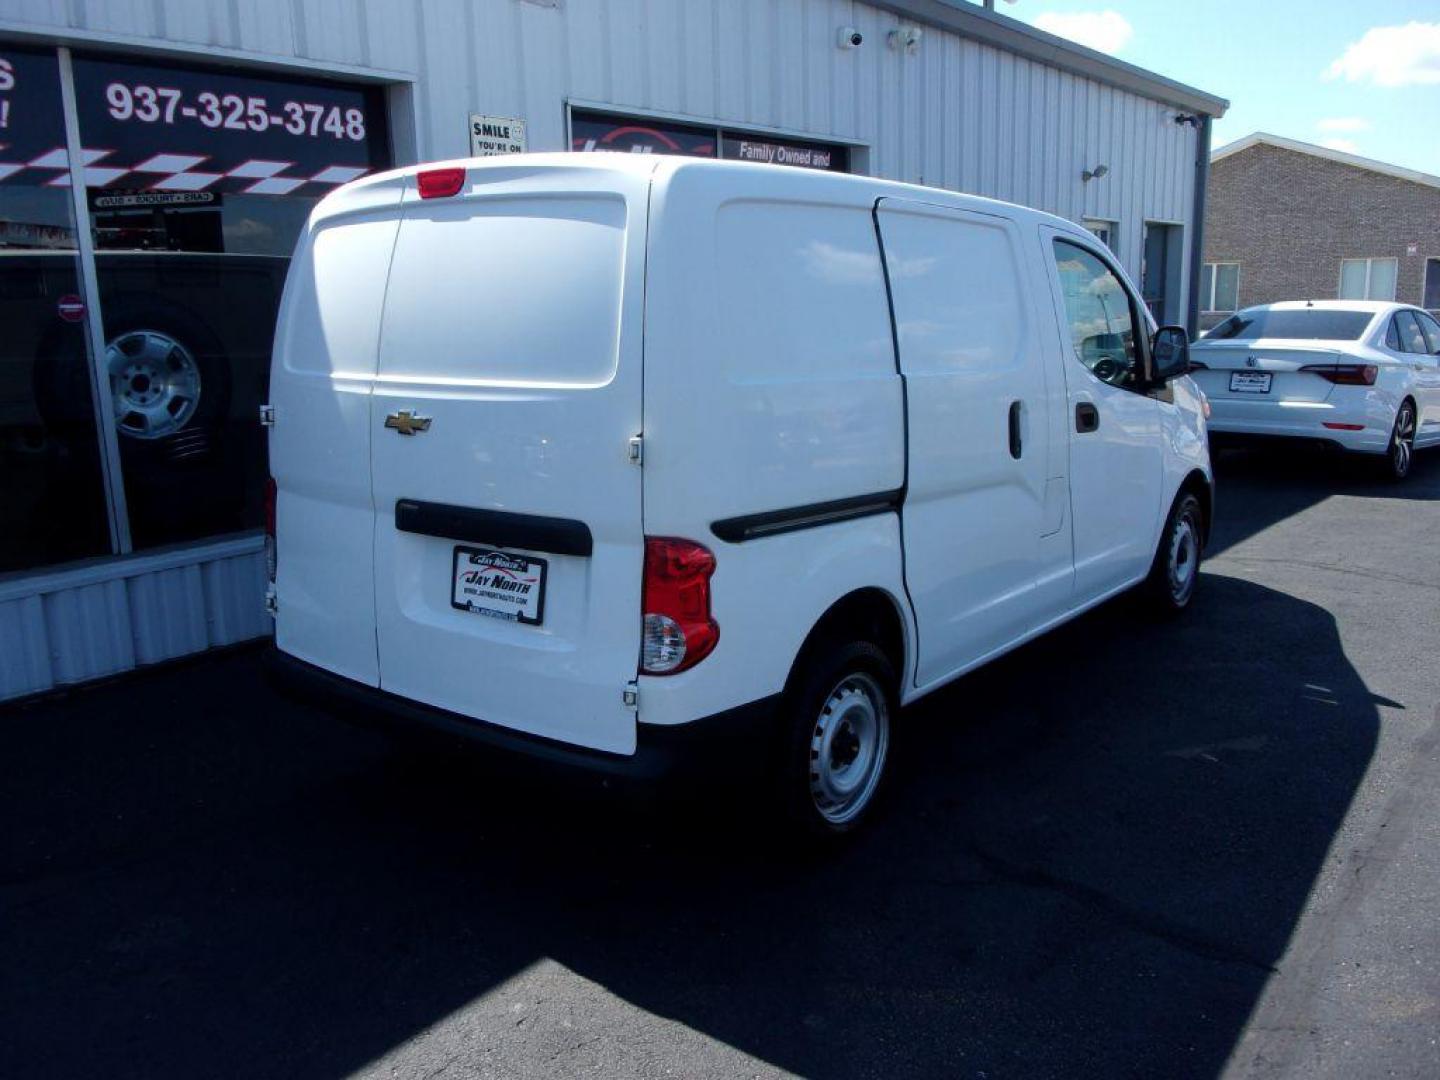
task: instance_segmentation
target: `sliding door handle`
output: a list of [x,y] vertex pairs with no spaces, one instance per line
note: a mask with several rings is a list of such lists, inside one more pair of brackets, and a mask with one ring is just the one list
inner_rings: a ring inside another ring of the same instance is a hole
[[1017,460],[1021,458],[1023,451],[1021,420],[1022,403],[1018,400],[1012,402],[1009,408],[1008,432],[1009,436],[1009,450],[1012,457]]
[[1094,404],[1087,402],[1080,402],[1075,409],[1075,424],[1077,433],[1089,433],[1097,430],[1100,423],[1100,416],[1097,408]]

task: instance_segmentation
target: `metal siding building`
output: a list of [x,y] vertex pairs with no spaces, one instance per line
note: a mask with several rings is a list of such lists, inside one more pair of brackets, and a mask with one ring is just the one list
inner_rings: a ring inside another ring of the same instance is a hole
[[[1033,206],[1105,229],[1118,258],[1139,283],[1148,235],[1170,246],[1148,271],[1165,297],[1155,304],[1164,321],[1187,321],[1211,117],[1223,114],[1226,102],[1036,31],[961,0],[398,0],[0,0],[0,46],[56,54],[62,72],[104,60],[348,85],[380,101],[391,163],[467,156],[471,113],[522,119],[531,151],[572,147],[572,118],[579,109],[656,124],[695,125],[762,138],[816,141],[840,148],[851,171],[949,188]],[[149,546],[126,521],[122,455],[108,431],[100,440],[111,524],[110,550],[62,566],[44,558],[0,577],[0,698],[13,697],[264,634],[262,544],[248,503],[238,531]],[[97,423],[115,425],[102,364],[93,360]],[[76,239],[84,296],[98,290],[86,240]],[[91,318],[89,355],[109,355],[101,313]],[[842,47],[837,34],[852,26],[865,40],[858,48]],[[922,31],[912,48],[890,34],[912,26]],[[72,115],[67,143],[79,143]]]

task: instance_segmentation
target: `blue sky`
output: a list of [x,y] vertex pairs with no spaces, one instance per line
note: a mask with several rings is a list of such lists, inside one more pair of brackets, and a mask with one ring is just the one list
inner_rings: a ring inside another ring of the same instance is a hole
[[1440,112],[1440,2],[1433,0],[1212,0],[1021,0],[996,3],[998,11],[1230,100],[1230,112],[1214,126],[1215,148],[1258,130],[1339,149],[1434,174],[1440,174],[1440,137],[1434,123]]

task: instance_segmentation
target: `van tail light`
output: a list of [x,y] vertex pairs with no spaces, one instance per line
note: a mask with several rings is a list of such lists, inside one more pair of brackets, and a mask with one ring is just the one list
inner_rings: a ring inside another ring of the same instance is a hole
[[1378,376],[1378,366],[1371,364],[1315,364],[1302,366],[1299,370],[1317,375],[1337,385],[1374,385]]
[[719,627],[711,615],[710,579],[716,567],[714,555],[703,546],[685,539],[646,537],[645,545],[642,603],[643,622],[641,659],[641,673],[649,675],[669,675],[685,670],[699,663],[713,650],[719,638]]
[[417,174],[417,185],[420,198],[425,199],[448,197],[456,195],[462,188],[465,177],[465,169],[461,167],[450,167],[422,171]]
[[278,564],[278,554],[276,536],[276,518],[277,486],[273,477],[267,477],[265,491],[265,544],[266,566],[268,579],[272,584],[276,581]]

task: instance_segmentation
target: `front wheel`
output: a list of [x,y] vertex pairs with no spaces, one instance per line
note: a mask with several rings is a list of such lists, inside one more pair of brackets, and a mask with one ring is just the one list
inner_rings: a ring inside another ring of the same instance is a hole
[[888,657],[870,642],[855,641],[817,655],[804,668],[786,702],[790,720],[789,744],[779,780],[781,801],[792,823],[811,838],[834,838],[854,831],[867,818],[884,784],[891,755],[892,719],[898,707],[897,678]]
[[1203,509],[1195,493],[1184,492],[1177,499],[1166,522],[1146,587],[1155,607],[1163,614],[1177,614],[1187,608],[1192,601],[1199,577],[1199,568],[1205,534]]

